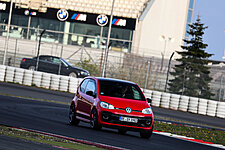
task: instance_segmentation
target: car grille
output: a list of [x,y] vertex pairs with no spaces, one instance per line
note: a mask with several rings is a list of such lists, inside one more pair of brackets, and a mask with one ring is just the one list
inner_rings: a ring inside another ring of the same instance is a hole
[[[110,112],[102,111],[101,114],[101,120],[105,122],[110,123],[125,125],[140,127],[150,127],[152,123],[152,117],[138,117],[130,116],[122,115],[114,114]],[[138,120],[138,122],[136,123],[130,122],[120,121],[119,118],[122,117],[137,118]]]

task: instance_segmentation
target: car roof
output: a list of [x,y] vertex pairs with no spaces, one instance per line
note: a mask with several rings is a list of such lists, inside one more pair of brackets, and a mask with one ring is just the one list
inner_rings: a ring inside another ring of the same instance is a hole
[[129,81],[119,79],[111,78],[95,77],[97,80],[102,81],[110,81],[119,82],[131,84],[135,84],[136,86],[136,83]]

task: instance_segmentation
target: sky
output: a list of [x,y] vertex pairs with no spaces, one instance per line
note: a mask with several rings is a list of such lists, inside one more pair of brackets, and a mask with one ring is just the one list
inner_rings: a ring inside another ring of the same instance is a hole
[[205,24],[205,26],[208,26],[203,37],[203,42],[209,45],[206,49],[206,52],[214,55],[208,59],[214,60],[225,61],[221,58],[225,55],[224,53],[225,49],[225,0],[195,0],[195,4],[193,18],[193,22],[195,22],[197,18],[198,14],[200,16],[201,22]]

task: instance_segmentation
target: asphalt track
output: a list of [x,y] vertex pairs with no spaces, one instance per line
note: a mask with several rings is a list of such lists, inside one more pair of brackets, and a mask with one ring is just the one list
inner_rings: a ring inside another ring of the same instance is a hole
[[28,149],[37,150],[43,149],[46,150],[62,150],[59,148],[53,147],[53,146],[45,144],[42,144],[38,143],[25,140],[16,138],[8,137],[0,135],[0,150],[30,150]]
[[[42,131],[74,138],[115,146],[128,149],[143,150],[155,149],[164,150],[174,150],[207,149],[219,149],[217,148],[186,141],[164,136],[155,134],[149,140],[140,138],[138,133],[134,132],[129,132],[125,135],[118,134],[116,130],[104,128],[99,131],[97,131],[90,129],[88,124],[82,123],[78,126],[72,126],[68,125],[68,105],[46,102],[34,101],[26,99],[6,96],[0,96],[0,124],[25,128]],[[42,95],[42,93],[39,94]]]
[[[18,96],[31,98],[34,99],[51,100],[59,102],[70,103],[74,95],[74,94],[63,92],[48,90],[34,87],[24,86],[23,85],[0,82],[0,95],[2,94]],[[225,120],[220,118],[207,116],[184,112],[172,110],[161,108],[156,107],[152,107],[153,109],[154,114],[156,117],[165,118],[165,120],[177,120],[182,122],[186,122],[198,124],[204,126],[210,126],[221,129],[225,129]]]

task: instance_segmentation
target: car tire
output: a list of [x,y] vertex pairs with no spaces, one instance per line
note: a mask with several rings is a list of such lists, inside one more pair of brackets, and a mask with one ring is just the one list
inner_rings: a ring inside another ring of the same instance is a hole
[[72,77],[77,78],[78,77],[76,73],[75,72],[71,72],[69,75],[69,77]]
[[149,139],[151,137],[152,133],[153,130],[149,131],[144,131],[140,132],[141,139],[142,138]]
[[28,69],[32,71],[36,70],[35,69],[35,66],[29,66]]
[[123,129],[118,129],[118,133],[121,134],[126,134],[127,130]]
[[75,106],[74,103],[70,105],[69,114],[69,124],[72,125],[78,125],[79,124],[79,120],[77,119],[76,118]]
[[93,109],[91,115],[90,123],[90,127],[93,129],[100,130],[101,129],[101,125],[99,125],[98,120],[98,114],[96,109]]

